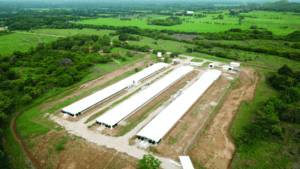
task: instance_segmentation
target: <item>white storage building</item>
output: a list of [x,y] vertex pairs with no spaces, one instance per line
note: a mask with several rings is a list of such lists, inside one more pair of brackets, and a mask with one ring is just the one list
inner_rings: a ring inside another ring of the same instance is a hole
[[79,115],[84,111],[107,99],[125,89],[138,84],[139,82],[140,81],[155,73],[163,68],[168,66],[168,64],[164,63],[157,63],[127,78],[120,81],[101,90],[95,93],[76,102],[62,109],[62,113],[66,113],[74,117]]
[[239,67],[240,65],[240,63],[236,62],[232,62],[231,61],[230,66],[235,67]]
[[141,130],[136,134],[139,139],[146,140],[153,144],[159,143],[164,136],[176,123],[189,109],[199,98],[211,85],[221,75],[221,71],[215,70],[210,70],[206,72],[180,96],[175,100],[158,115],[149,123]]
[[184,66],[177,69],[162,79],[155,83],[151,85],[147,88],[139,93],[133,96],[119,105],[114,108],[103,115],[96,119],[96,123],[101,125],[104,124],[109,128],[114,127],[121,121],[140,108],[148,102],[158,95],[177,81],[192,71],[193,71],[194,68],[189,66]]
[[162,57],[162,52],[157,52],[157,56],[159,57]]

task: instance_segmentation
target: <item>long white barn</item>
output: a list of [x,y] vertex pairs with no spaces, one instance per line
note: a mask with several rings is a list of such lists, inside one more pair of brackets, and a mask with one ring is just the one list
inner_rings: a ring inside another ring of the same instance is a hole
[[136,85],[142,80],[146,78],[160,70],[168,66],[168,64],[164,63],[157,63],[127,78],[120,81],[101,90],[95,93],[76,102],[62,109],[62,113],[66,113],[74,117],[79,115],[84,111],[107,99],[112,96],[131,86]]
[[173,84],[192,71],[193,71],[194,68],[190,66],[184,66],[175,70],[171,73],[162,79],[155,83],[149,86],[148,88],[133,96],[119,105],[98,118],[96,119],[96,123],[102,125],[100,124],[105,124],[108,128],[114,127],[121,121],[140,108],[152,99],[158,95]]
[[146,140],[153,144],[159,143],[164,136],[176,123],[188,110],[198,99],[211,85],[221,75],[221,71],[215,70],[210,70],[206,72],[180,96],[175,100],[158,115],[139,132],[136,134],[139,139]]

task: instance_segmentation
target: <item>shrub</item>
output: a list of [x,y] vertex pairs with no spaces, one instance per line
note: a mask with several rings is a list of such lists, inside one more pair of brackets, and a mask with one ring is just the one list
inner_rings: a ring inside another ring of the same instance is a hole
[[73,77],[67,74],[65,74],[61,75],[58,79],[58,85],[62,87],[68,86],[72,84],[74,82]]
[[142,160],[141,158],[138,163],[138,164],[140,167],[140,169],[156,169],[160,168],[161,161],[160,161],[152,156],[151,154],[147,154],[149,155],[144,155]]
[[291,47],[296,49],[300,49],[300,43],[298,42],[294,43],[293,44]]

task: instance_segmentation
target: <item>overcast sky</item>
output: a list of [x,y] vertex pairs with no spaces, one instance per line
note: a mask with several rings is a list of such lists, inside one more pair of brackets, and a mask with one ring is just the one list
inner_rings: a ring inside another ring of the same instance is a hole
[[[0,0],[0,2],[17,2],[15,1],[24,2],[31,2],[36,1],[41,3],[42,2],[52,2],[50,3],[57,2],[61,2],[59,3],[66,2],[104,2],[122,2],[126,1],[137,2],[146,2],[144,1],[152,2],[156,2],[154,1],[161,2],[175,2],[173,1],[180,2],[242,2],[246,3],[253,2],[262,3],[271,2],[275,2],[279,0]],[[287,0],[290,2],[299,2],[300,4],[300,0]]]

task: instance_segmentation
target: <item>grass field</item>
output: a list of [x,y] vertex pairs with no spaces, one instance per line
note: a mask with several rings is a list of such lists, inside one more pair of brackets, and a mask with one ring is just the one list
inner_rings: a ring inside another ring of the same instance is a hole
[[[185,53],[186,49],[186,47],[191,47],[196,46],[191,44],[186,44],[181,42],[166,40],[161,40],[163,39],[156,40],[152,38],[144,37],[139,41],[130,41],[129,44],[140,45],[147,45],[154,49],[160,49],[168,51],[183,53]],[[157,42],[157,45],[154,45],[153,42]]]
[[[133,19],[130,21],[122,21],[118,18],[103,18],[88,20],[81,21],[76,23],[85,24],[99,25],[118,26],[137,26],[144,29],[148,28],[151,29],[156,29],[160,30],[164,29],[184,31],[192,32],[216,32],[225,31],[229,29],[234,28],[249,29],[250,25],[255,25],[261,28],[266,28],[271,31],[275,34],[280,35],[285,35],[297,30],[300,28],[300,17],[293,13],[273,12],[259,11],[247,13],[240,14],[247,17],[243,18],[242,25],[239,25],[239,21],[238,17],[234,16],[227,15],[230,11],[223,11],[224,18],[222,21],[221,19],[213,20],[220,14],[207,14],[207,17],[202,18],[198,18],[183,16],[181,18],[186,20],[180,25],[169,26],[147,25],[147,19]],[[203,13],[202,11],[197,13]],[[208,24],[204,22],[210,22]]]
[[204,49],[204,51],[208,51],[210,50],[214,52],[220,52],[222,51],[228,53],[229,56],[238,56],[239,60],[239,61],[243,61],[245,62],[241,65],[244,66],[246,65],[252,67],[257,67],[269,69],[276,69],[280,68],[284,64],[286,64],[295,69],[296,69],[300,68],[300,66],[299,62],[298,62],[281,57],[276,56],[272,55],[268,55],[259,53],[251,52],[235,49],[228,49],[217,47],[212,48],[214,49]]
[[[104,35],[109,35],[107,34],[112,33],[116,32],[113,30],[101,30],[97,31],[96,29],[87,29],[85,28],[81,30],[75,29],[42,29],[32,30],[28,32],[28,33],[45,34],[49,35],[66,36],[70,36],[78,34],[89,34]],[[27,31],[23,31],[25,32],[27,33]]]
[[50,42],[58,38],[56,37],[42,36],[38,35],[22,34],[18,33],[15,33],[11,34],[0,36],[0,55],[5,55],[14,53],[12,52],[15,51],[19,51],[23,52],[28,51],[29,48],[32,47],[36,47],[38,43],[45,43]]

